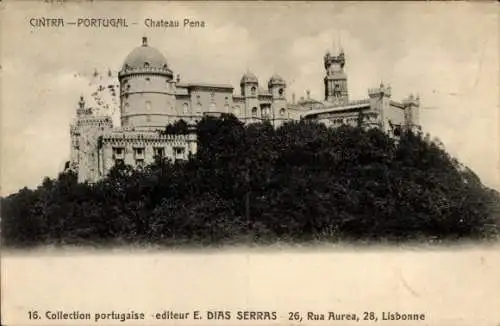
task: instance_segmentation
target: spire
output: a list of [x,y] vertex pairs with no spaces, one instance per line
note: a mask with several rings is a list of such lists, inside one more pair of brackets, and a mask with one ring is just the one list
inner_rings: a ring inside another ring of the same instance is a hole
[[342,54],[344,51],[342,46],[341,35],[340,31],[337,31],[335,36],[332,41],[332,50],[335,54],[336,55]]
[[338,37],[338,47],[339,45],[338,52],[339,54],[343,54],[344,52],[342,44],[341,33],[339,30]]
[[85,101],[83,95],[82,96],[81,94],[80,99],[78,103],[80,109],[84,109],[85,105]]

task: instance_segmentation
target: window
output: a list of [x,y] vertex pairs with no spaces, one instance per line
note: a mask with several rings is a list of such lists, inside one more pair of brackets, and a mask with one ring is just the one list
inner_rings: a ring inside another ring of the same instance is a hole
[[261,112],[262,117],[268,118],[270,115],[270,108],[268,107],[262,107]]
[[283,88],[280,88],[278,92],[280,96],[283,96],[284,92]]
[[149,67],[149,63],[148,62],[144,62],[144,67],[147,68]]
[[216,111],[216,107],[215,103],[211,103],[209,107],[209,111],[211,112],[215,112]]
[[251,113],[252,111],[252,116],[257,116],[257,108],[255,107],[253,107]]
[[256,94],[256,87],[252,87],[251,90],[251,94],[254,95]]
[[174,159],[177,160],[175,161],[184,159],[185,148],[183,147],[175,147],[173,148],[174,152]]
[[188,103],[184,103],[183,106],[183,112],[184,114],[188,114],[189,112],[189,107]]
[[134,148],[134,154],[135,158],[143,158],[144,156],[144,148]]
[[113,154],[117,156],[120,156],[124,154],[124,148],[118,147],[114,148],[113,149]]
[[136,166],[137,168],[141,168],[144,167],[144,159],[136,159]]
[[124,164],[124,160],[122,159],[115,159],[115,166],[123,166]]
[[150,78],[148,77],[147,77],[144,79],[148,82],[150,82]]
[[280,111],[280,115],[283,116],[284,116],[286,112],[284,108],[281,108]]
[[234,108],[234,113],[235,115],[239,115],[240,113],[240,108],[237,104]]
[[164,148],[160,147],[156,147],[155,149],[154,147],[154,155],[160,158],[163,158],[165,153],[165,152]]
[[339,84],[335,84],[334,91],[333,90],[333,95],[336,97],[340,97],[341,95],[340,85]]

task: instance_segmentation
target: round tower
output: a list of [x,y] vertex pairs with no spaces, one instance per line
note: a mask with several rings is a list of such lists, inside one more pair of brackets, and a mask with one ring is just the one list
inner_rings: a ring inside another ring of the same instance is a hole
[[121,123],[122,127],[143,128],[162,128],[168,123],[169,115],[175,114],[175,82],[173,78],[173,72],[168,66],[166,58],[156,49],[149,46],[147,38],[143,36],[142,45],[134,49],[127,57],[118,75],[121,89],[120,100]]

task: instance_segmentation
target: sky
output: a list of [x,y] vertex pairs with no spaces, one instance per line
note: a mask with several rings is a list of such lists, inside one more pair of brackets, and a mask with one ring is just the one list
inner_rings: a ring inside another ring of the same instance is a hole
[[[145,1],[129,2],[6,2],[0,3],[1,113],[0,195],[10,194],[25,186],[35,188],[45,176],[56,177],[69,157],[69,123],[75,118],[78,98],[82,93],[90,101],[92,71],[118,71],[130,51],[141,44],[141,37],[148,36],[149,45],[158,48],[166,57],[170,67],[185,82],[209,82],[235,85],[235,93],[239,93],[239,80],[248,69],[254,72],[263,86],[274,73],[280,74],[288,83],[288,99],[295,92],[297,100],[309,90],[312,98],[323,100],[323,55],[341,45],[345,52],[350,99],[367,98],[368,89],[383,83],[392,85],[392,99],[401,100],[411,93],[420,94],[422,107],[420,115],[424,131],[441,140],[449,153],[477,173],[485,185],[500,190],[499,39],[499,6],[495,3],[336,2],[296,2],[182,3]],[[30,19],[40,17],[62,18],[67,22],[81,18],[127,18],[129,28],[86,28],[67,25],[63,27],[35,28],[28,23]],[[182,20],[186,18],[205,22],[206,28],[147,28],[143,23],[145,18]]]

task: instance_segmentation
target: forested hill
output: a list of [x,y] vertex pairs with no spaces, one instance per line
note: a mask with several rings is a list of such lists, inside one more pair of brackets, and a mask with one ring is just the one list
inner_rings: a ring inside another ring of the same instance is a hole
[[[288,241],[292,242],[316,240],[323,241],[379,240],[404,241],[424,239],[444,240],[492,238],[498,235],[500,202],[498,193],[484,187],[472,171],[463,168],[436,143],[421,135],[403,134],[397,144],[380,131],[349,127],[333,129],[311,122],[294,122],[275,129],[266,123],[245,126],[231,115],[218,118],[205,118],[198,125],[198,153],[187,162],[177,163],[159,161],[139,172],[127,166],[114,168],[106,179],[94,185],[78,184],[73,173],[62,173],[55,179],[46,178],[36,190],[24,189],[1,200],[3,245],[26,246],[49,244],[114,244],[151,243],[165,245],[241,243]],[[170,133],[182,133],[186,129],[182,122],[167,128]]]

